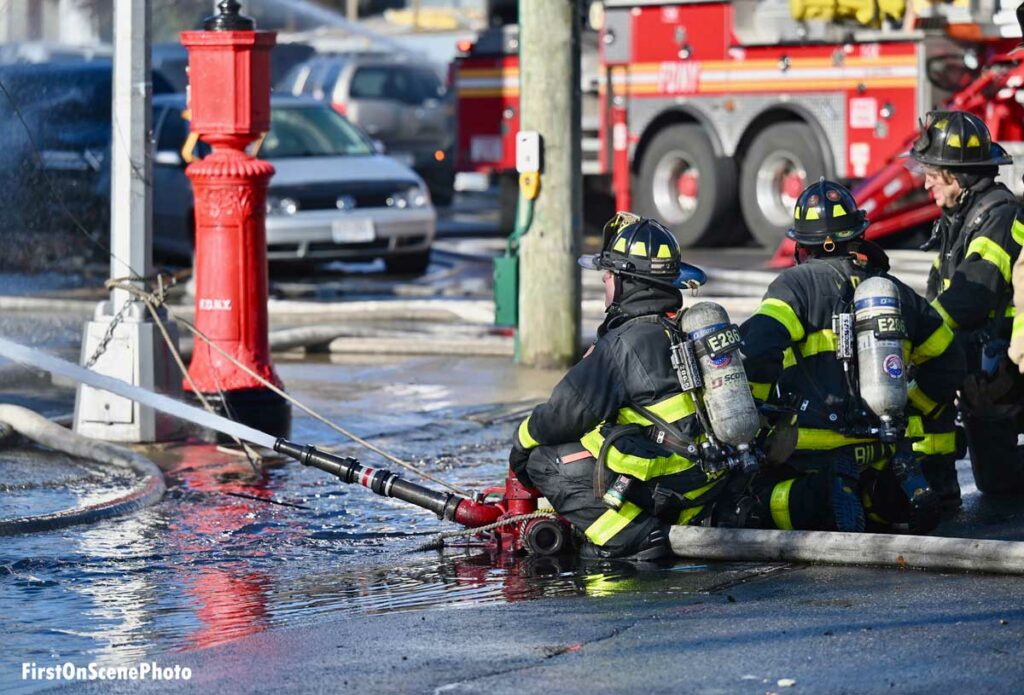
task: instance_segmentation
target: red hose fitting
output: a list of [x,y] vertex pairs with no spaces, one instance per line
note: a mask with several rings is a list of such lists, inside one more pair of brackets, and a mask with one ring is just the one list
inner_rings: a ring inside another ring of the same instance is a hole
[[488,525],[498,520],[503,515],[503,510],[495,504],[483,504],[466,499],[460,502],[456,508],[453,520],[457,523],[467,527],[472,528]]

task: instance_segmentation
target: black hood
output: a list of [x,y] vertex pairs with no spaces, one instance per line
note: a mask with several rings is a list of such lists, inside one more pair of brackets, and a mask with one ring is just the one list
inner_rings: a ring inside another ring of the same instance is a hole
[[605,320],[598,330],[598,337],[628,319],[650,315],[660,315],[679,311],[683,303],[682,295],[680,290],[663,284],[647,282],[637,277],[616,274],[616,290],[614,302],[607,308]]

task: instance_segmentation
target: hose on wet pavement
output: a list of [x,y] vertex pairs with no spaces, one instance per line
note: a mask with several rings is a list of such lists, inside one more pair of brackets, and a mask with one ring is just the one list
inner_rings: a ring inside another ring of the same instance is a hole
[[10,405],[0,405],[0,434],[7,427],[28,439],[52,449],[75,457],[87,459],[134,473],[139,479],[132,489],[89,504],[45,514],[0,520],[0,536],[52,530],[78,524],[90,523],[134,511],[150,505],[160,500],[166,490],[162,471],[148,459],[130,450],[105,442],[83,437],[26,408]]
[[670,541],[673,552],[683,558],[726,561],[795,562],[861,566],[876,566],[910,569],[970,571],[997,574],[1024,574],[1024,542],[927,536],[813,531],[712,528],[692,526],[673,526],[670,531]]

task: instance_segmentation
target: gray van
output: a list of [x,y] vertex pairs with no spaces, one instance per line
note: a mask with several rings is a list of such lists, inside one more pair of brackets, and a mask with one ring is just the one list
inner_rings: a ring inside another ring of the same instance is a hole
[[308,97],[329,103],[332,107],[385,146],[389,155],[413,168],[426,181],[435,204],[447,205],[452,197],[454,177],[453,147],[455,131],[453,103],[437,68],[428,64],[411,62],[384,54],[367,53],[317,55],[293,67],[277,87],[277,92]]

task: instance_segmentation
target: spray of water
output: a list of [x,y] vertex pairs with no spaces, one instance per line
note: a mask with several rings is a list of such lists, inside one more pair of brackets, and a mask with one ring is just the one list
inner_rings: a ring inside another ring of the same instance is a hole
[[273,448],[275,437],[228,419],[185,404],[166,396],[148,391],[118,379],[99,374],[32,348],[0,338],[0,355],[20,363],[31,365],[49,372],[123,397],[209,429],[269,448]]

